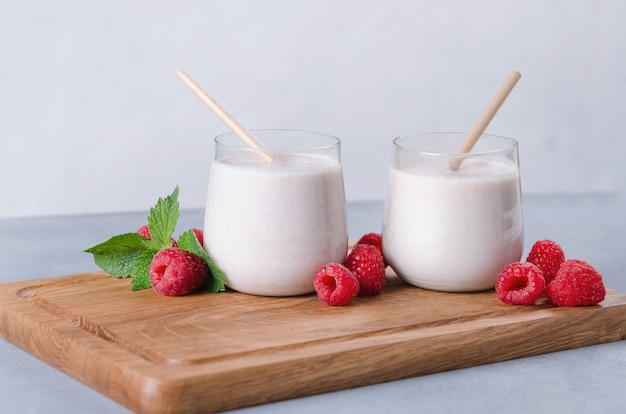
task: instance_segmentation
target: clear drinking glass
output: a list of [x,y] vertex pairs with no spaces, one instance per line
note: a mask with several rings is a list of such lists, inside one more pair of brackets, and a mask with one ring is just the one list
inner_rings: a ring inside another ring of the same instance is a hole
[[[523,249],[523,217],[517,140],[484,134],[470,154],[454,153],[467,134],[461,133],[426,133],[398,137],[393,142],[392,161],[383,222],[383,248],[386,260],[400,278],[413,285],[434,290],[463,292],[493,289],[498,273],[506,264],[520,260]],[[459,168],[455,171],[450,166],[453,159],[462,160]]]
[[245,293],[268,296],[290,296],[314,292],[313,280],[316,270],[328,262],[343,262],[347,252],[348,239],[346,217],[346,206],[342,168],[340,158],[340,140],[334,136],[294,130],[254,130],[253,134],[276,159],[271,163],[259,158],[258,150],[247,148],[232,132],[215,138],[215,157],[212,167],[205,214],[204,235],[205,248],[224,273],[229,288]]

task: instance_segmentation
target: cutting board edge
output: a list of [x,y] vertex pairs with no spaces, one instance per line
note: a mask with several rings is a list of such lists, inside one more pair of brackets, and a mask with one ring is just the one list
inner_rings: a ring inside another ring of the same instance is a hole
[[[407,353],[407,348],[435,345],[424,338],[383,338],[381,343],[324,353],[303,358],[295,365],[292,360],[278,360],[214,374],[203,372],[202,366],[196,375],[180,378],[175,375],[164,375],[151,364],[103,339],[63,322],[59,324],[59,318],[29,304],[26,300],[3,301],[0,288],[0,335],[40,359],[117,402],[137,412],[176,412],[177,407],[183,412],[221,411],[328,392],[479,365],[624,339],[624,313],[626,309],[626,295],[609,289],[609,297],[618,296],[621,303],[615,306],[590,307],[583,312],[592,322],[606,316],[610,324],[603,327],[607,332],[600,337],[590,337],[580,320],[572,321],[567,319],[567,311],[554,310],[560,317],[538,318],[530,324],[556,331],[563,339],[583,335],[576,343],[564,343],[562,347],[541,348],[541,338],[532,338],[537,347],[533,352],[524,351],[506,352],[500,335],[498,342],[503,354],[483,359],[465,357],[451,362],[445,355],[451,350],[441,351],[435,359],[432,354],[419,355]],[[12,316],[11,324],[46,330],[46,339],[72,344],[62,356],[45,353],[41,338],[11,337],[11,330],[4,327]],[[467,329],[464,337],[470,339],[478,332],[503,335],[510,340],[504,344],[514,344],[520,340],[515,322],[483,327],[477,330]],[[283,387],[269,387],[263,379],[247,382],[253,389],[241,389],[246,379],[259,370],[274,372],[282,377]],[[478,352],[483,345],[471,341],[469,349],[464,341],[451,341],[458,344],[457,352],[470,349]],[[364,359],[370,361],[365,377],[362,371],[345,372],[347,368],[362,368]],[[19,289],[33,282],[11,283],[12,294],[15,298]],[[86,367],[96,364],[99,376],[86,375]],[[118,387],[120,377],[126,378],[125,387]],[[83,355],[78,364],[71,360],[77,355]],[[224,391],[223,384],[232,384],[232,389]],[[449,342],[444,335],[435,336],[440,340]],[[40,283],[55,283],[55,280],[44,280]],[[447,335],[458,338],[458,331]],[[311,375],[311,369],[323,368]],[[428,368],[419,367],[423,362]],[[24,314],[25,308],[32,308]]]
[[[80,328],[75,324],[19,298],[19,293],[24,287],[19,281],[0,286],[0,337],[49,365],[122,405],[130,408],[135,397],[128,394],[127,387],[116,387],[120,375],[127,377],[127,384],[136,383],[137,388],[151,378],[140,375],[138,368],[150,364],[146,360],[106,340]],[[39,280],[25,281],[27,288],[62,282],[75,275],[45,278],[38,284]],[[3,300],[7,296],[11,296],[15,299],[7,302]],[[88,375],[95,370],[98,375]],[[32,334],[36,329],[40,335]]]
[[[309,396],[318,394],[487,364],[622,340],[625,336],[623,320],[626,305],[622,305],[618,312],[616,308],[597,309],[588,315],[590,323],[601,318],[601,313],[608,312],[623,317],[613,318],[614,322],[601,336],[580,335],[587,332],[584,324],[579,321],[563,323],[568,318],[565,314],[560,318],[537,318],[534,322],[520,321],[511,324],[503,323],[496,328],[484,327],[478,330],[466,329],[463,336],[456,332],[434,337],[401,339],[397,341],[316,355],[299,359],[296,364],[291,360],[281,360],[213,374],[199,374],[183,379],[169,379],[157,384],[144,398],[148,405],[131,407],[139,412],[176,412],[175,407],[181,407],[181,412],[210,412],[227,410]],[[536,328],[556,332],[554,337],[563,340],[560,346],[547,346],[542,337],[536,337],[531,341],[520,339],[517,325],[523,323],[529,332]],[[499,334],[499,338],[492,341],[499,352],[480,356],[485,342],[476,341],[468,348],[466,343],[478,333]],[[453,343],[457,346],[435,353],[408,353],[407,349],[421,346],[437,348],[437,342]],[[250,378],[266,378],[271,375],[271,386],[264,380],[251,382]],[[451,352],[466,356],[453,360],[449,359]],[[363,368],[363,360],[369,361],[365,376]],[[191,395],[203,396],[204,400],[189,399]],[[575,342],[566,340],[572,337],[578,337]],[[259,371],[264,371],[266,376],[259,376]],[[225,398],[223,388],[229,389]]]

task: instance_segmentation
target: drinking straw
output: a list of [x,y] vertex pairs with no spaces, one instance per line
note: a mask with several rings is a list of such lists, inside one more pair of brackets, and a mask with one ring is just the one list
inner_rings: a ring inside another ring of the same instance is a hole
[[[482,135],[491,121],[514,87],[521,76],[520,72],[515,70],[511,71],[482,114],[468,134],[463,142],[458,148],[457,153],[469,153]],[[450,162],[450,166],[452,170],[457,170],[464,159],[463,157],[453,158]]]
[[203,103],[239,138],[249,147],[253,149],[262,150],[257,152],[262,159],[268,163],[274,161],[275,157],[271,154],[264,150],[264,146],[242,125],[214,98],[196,81],[183,69],[179,69],[176,74],[177,76],[191,91]]

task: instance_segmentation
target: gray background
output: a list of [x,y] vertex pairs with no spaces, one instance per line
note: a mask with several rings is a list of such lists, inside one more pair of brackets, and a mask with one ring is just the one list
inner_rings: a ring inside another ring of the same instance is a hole
[[334,134],[342,139],[347,200],[381,200],[385,197],[391,142],[395,136],[415,132],[469,129],[511,69],[517,69],[524,75],[487,131],[519,139],[524,193],[615,193],[624,188],[626,68],[626,2],[615,0],[522,0],[364,1],[360,0],[168,1],[0,1],[0,217],[8,217],[146,210],[179,184],[181,208],[203,208],[212,156],[212,137],[227,130],[175,77],[176,69],[185,68],[248,128],[294,128]]

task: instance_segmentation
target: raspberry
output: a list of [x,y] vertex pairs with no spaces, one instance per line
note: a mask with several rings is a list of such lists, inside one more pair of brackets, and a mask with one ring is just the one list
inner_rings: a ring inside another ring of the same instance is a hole
[[509,264],[503,268],[497,278],[495,288],[497,297],[504,303],[518,305],[528,305],[532,304],[543,294],[545,286],[545,281],[541,269],[531,263],[514,262]]
[[203,241],[203,230],[197,229],[198,228],[193,228],[193,231],[197,238],[201,246],[204,246]]
[[153,288],[160,294],[170,296],[181,296],[192,292],[199,288],[202,283],[209,274],[209,269],[207,263],[199,256],[195,254],[177,247],[171,247],[159,251],[154,257],[149,267],[150,278]]
[[565,256],[561,247],[555,242],[551,240],[538,240],[532,247],[527,257],[526,261],[534,264],[542,270],[545,279],[546,285],[554,278],[560,266],[565,260]]
[[151,237],[148,225],[142,225],[136,232],[147,239],[151,240]]
[[363,244],[372,245],[378,248],[381,252],[382,254],[382,235],[379,233],[367,233],[360,238],[356,244]]
[[357,244],[346,258],[345,265],[355,275],[359,282],[360,287],[359,296],[370,296],[377,295],[383,288],[385,284],[385,269],[384,260],[382,254],[378,248],[372,245],[364,244]]
[[[149,227],[148,225],[142,225],[137,231],[137,233],[149,240],[152,240],[150,232]],[[178,245],[175,239],[174,238],[170,238],[172,242],[172,247],[177,247]]]
[[546,295],[552,304],[559,306],[579,306],[594,305],[599,303],[605,298],[606,290],[601,275],[587,262],[580,260],[570,260],[565,261],[560,267],[554,279],[550,282],[546,288]]
[[356,244],[363,244],[372,245],[376,247],[383,255],[383,259],[386,267],[388,263],[384,260],[384,256],[382,246],[382,234],[378,233],[367,233],[358,240]]
[[341,306],[346,305],[352,301],[357,295],[359,291],[359,283],[355,275],[342,265],[338,263],[328,263],[317,271],[314,280],[314,287],[320,300],[329,305],[334,306]]

